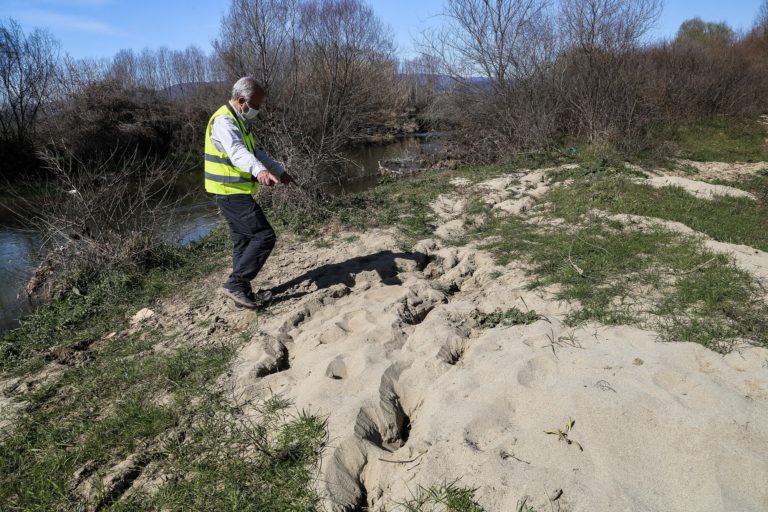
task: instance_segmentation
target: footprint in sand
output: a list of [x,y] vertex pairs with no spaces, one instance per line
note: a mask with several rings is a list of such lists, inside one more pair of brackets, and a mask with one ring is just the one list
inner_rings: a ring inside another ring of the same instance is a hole
[[529,388],[544,388],[552,386],[556,379],[557,365],[553,360],[546,356],[538,356],[528,360],[518,374],[517,379],[520,384]]
[[340,380],[347,378],[347,368],[343,358],[339,356],[330,362],[327,368],[326,372],[326,376],[333,379]]

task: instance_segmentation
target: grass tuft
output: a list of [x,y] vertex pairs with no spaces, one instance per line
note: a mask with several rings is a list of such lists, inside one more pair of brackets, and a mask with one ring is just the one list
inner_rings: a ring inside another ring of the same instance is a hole
[[678,187],[668,187],[656,188],[619,177],[609,178],[591,181],[579,180],[565,187],[554,187],[547,197],[552,206],[551,214],[575,223],[591,209],[599,209],[614,213],[621,213],[653,217],[682,223],[719,241],[751,246],[768,252],[768,218],[764,205],[747,198],[721,197],[713,199],[698,198]]
[[475,501],[474,496],[477,489],[472,489],[459,486],[455,482],[426,487],[419,486],[412,498],[404,502],[396,504],[405,512],[484,512],[484,509]]
[[163,460],[159,470],[172,477],[153,494],[141,494],[130,498],[122,505],[127,510],[158,510],[199,511],[219,510],[295,512],[308,512],[317,510],[320,500],[312,485],[327,435],[325,422],[319,418],[305,413],[292,414],[283,409],[270,415],[259,415],[236,420],[228,414],[226,404],[213,396],[196,413],[197,419],[188,432],[184,442],[171,446],[168,457]]
[[142,272],[112,272],[95,275],[75,276],[76,268],[71,270],[69,279],[74,283],[83,281],[88,283],[70,287],[70,291],[39,307],[19,327],[0,336],[0,372],[18,375],[30,372],[43,365],[46,352],[53,347],[87,345],[106,334],[124,327],[130,314],[140,308],[149,306],[160,298],[171,295],[191,280],[205,276],[220,267],[222,258],[229,253],[229,244],[224,226],[220,226],[203,239],[188,246],[174,249],[174,255],[163,264]]
[[[649,214],[646,209],[682,212],[686,210],[669,198],[684,200],[689,207],[710,208],[722,215],[718,225],[714,212],[706,225],[712,234],[744,213],[734,211],[730,217],[722,212],[723,205],[700,203],[698,199],[678,195],[678,191],[660,191],[631,183],[620,177],[606,176],[594,180],[583,176],[567,186],[554,187],[545,199],[549,206],[546,216],[565,218],[569,224],[538,230],[518,216],[496,215],[470,233],[474,238],[490,240],[484,247],[494,253],[500,265],[516,259],[524,259],[532,264],[533,287],[560,284],[558,298],[571,302],[575,308],[568,318],[570,324],[592,320],[609,325],[631,324],[659,330],[665,339],[696,342],[725,353],[740,339],[768,347],[768,310],[760,299],[761,291],[751,274],[737,268],[726,255],[716,255],[705,249],[699,240],[662,229],[635,229],[618,222],[584,216],[593,207],[624,213],[627,205],[643,204],[631,213]],[[645,197],[646,192],[657,199],[655,203]]]
[[654,137],[665,142],[676,156],[696,161],[745,162],[768,161],[768,145],[765,141],[768,137],[768,130],[756,119],[737,119],[725,117],[713,117],[708,119],[698,120],[694,123],[661,126],[654,130]]

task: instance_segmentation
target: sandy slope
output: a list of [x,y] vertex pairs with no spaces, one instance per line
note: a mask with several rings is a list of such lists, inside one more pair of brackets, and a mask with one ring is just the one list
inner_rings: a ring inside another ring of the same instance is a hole
[[[331,510],[389,510],[423,486],[459,479],[459,485],[477,487],[477,501],[489,511],[514,511],[525,496],[536,510],[608,511],[675,511],[768,511],[768,350],[745,347],[724,357],[693,343],[659,343],[654,333],[627,327],[608,328],[594,324],[571,330],[561,321],[569,306],[555,301],[551,291],[527,291],[528,278],[518,264],[501,267],[476,247],[449,248],[438,239],[421,241],[413,253],[401,253],[394,232],[376,230],[348,242],[337,236],[338,246],[328,250],[285,242],[260,277],[263,283],[278,286],[278,302],[258,324],[258,332],[242,350],[225,382],[237,397],[250,398],[283,392],[300,407],[327,416],[330,436],[318,484]],[[516,213],[527,210],[546,190],[542,172],[526,175],[519,183],[506,177],[479,185],[494,206]],[[545,318],[530,325],[480,329],[478,315],[512,307],[535,310]],[[434,204],[443,225],[436,232],[451,235],[462,227],[460,204],[448,194]],[[576,421],[569,437],[584,449],[543,431],[563,427],[569,417]],[[251,323],[246,312],[226,312],[226,321]]]
[[711,199],[722,196],[739,197],[745,197],[754,200],[755,196],[749,192],[730,186],[712,184],[683,177],[668,175],[663,175],[659,176],[650,176],[641,182],[657,188],[672,186],[675,187],[681,187],[694,196],[706,199]]

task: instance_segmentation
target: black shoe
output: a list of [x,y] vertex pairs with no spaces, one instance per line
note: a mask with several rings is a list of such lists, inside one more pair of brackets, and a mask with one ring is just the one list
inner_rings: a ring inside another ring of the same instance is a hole
[[269,290],[259,290],[255,292],[251,291],[247,294],[249,298],[253,301],[257,303],[266,303],[270,301],[272,297],[272,292]]
[[[253,301],[257,308],[263,308],[267,306],[272,298],[272,292],[268,290],[259,290],[256,292],[250,290],[244,293],[246,296]],[[243,307],[238,304],[234,304],[238,309]]]
[[[250,290],[245,293],[246,297],[254,303],[256,308],[264,307],[268,304],[272,297],[272,292],[268,290],[260,290],[256,292]],[[246,307],[236,302],[235,305],[237,309],[241,309]]]
[[255,301],[250,298],[248,293],[240,290],[231,290],[224,287],[222,290],[224,295],[230,298],[234,301],[236,306],[243,307],[250,309],[255,309],[259,306]]

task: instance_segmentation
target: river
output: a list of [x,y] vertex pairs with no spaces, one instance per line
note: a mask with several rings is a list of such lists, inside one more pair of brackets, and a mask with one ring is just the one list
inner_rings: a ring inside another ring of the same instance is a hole
[[[39,261],[42,241],[38,233],[25,229],[14,215],[5,208],[0,208],[0,333],[15,328],[29,311],[29,304],[19,292],[32,274]],[[393,160],[406,162],[438,151],[441,145],[434,133],[400,137],[390,142],[353,147],[345,152],[347,163],[339,167],[323,184],[323,188],[330,194],[336,195],[365,190],[374,186],[377,181],[379,165]],[[179,223],[169,235],[183,245],[200,238],[209,232],[220,220],[216,207],[210,199],[201,193],[179,207]],[[194,187],[197,180],[185,180],[189,187]]]

